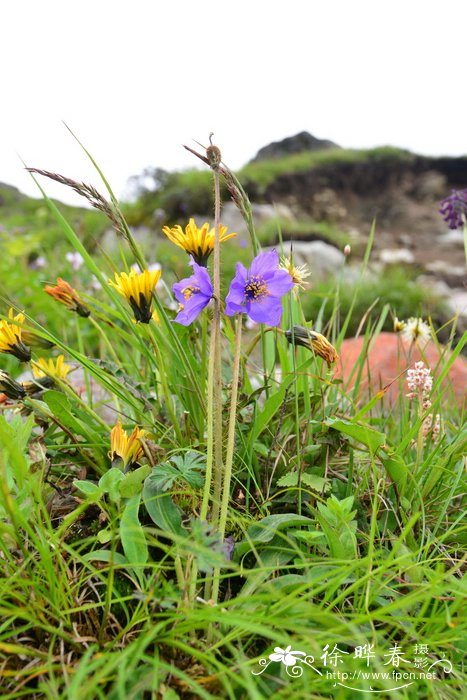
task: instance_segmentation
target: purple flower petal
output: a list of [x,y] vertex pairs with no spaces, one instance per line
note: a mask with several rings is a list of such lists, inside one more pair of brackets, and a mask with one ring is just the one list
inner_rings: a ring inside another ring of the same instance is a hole
[[195,273],[193,276],[196,280],[201,292],[205,294],[212,295],[213,289],[208,270],[204,267],[199,265],[194,261],[189,264],[192,264]]
[[194,294],[189,300],[185,302],[184,307],[178,314],[174,320],[182,325],[188,326],[194,321],[199,314],[210,302],[210,298],[202,294]]
[[238,262],[236,265],[236,270],[234,280],[235,278],[238,282],[245,283],[248,275],[248,271],[242,263]]
[[244,306],[245,298],[245,283],[239,283],[235,277],[230,286],[229,292],[226,297],[226,304],[233,304],[237,305]]
[[183,289],[184,291],[187,287],[194,286],[198,286],[196,277],[193,274],[191,277],[183,279],[179,282],[173,285],[172,290],[177,300],[178,301],[183,304],[185,303],[185,298],[183,294]]
[[281,297],[294,287],[294,283],[290,274],[284,270],[276,270],[270,274],[265,276],[265,280],[267,283],[269,294],[276,297]]
[[279,257],[277,251],[274,249],[257,255],[252,262],[249,271],[249,276],[258,276],[262,277],[269,272],[278,268],[279,262]]
[[191,324],[196,318],[203,308],[208,305],[212,297],[213,289],[211,281],[207,269],[199,265],[191,258],[190,263],[194,270],[194,274],[173,285],[172,289],[177,300],[183,305],[183,309],[176,316],[175,321],[186,326]]
[[245,304],[241,305],[237,303],[230,301],[226,299],[225,315],[229,316],[233,316],[236,313],[242,313],[246,311]]
[[279,258],[275,249],[256,256],[248,270],[240,263],[237,264],[235,276],[231,283],[226,300],[225,314],[230,317],[236,313],[246,313],[253,321],[273,326],[277,326],[280,322],[282,314],[282,308],[281,297],[289,291],[294,285],[291,275],[287,272],[278,268]]
[[265,296],[262,300],[253,302],[247,303],[247,312],[249,317],[254,321],[272,326],[276,326],[280,324],[282,313],[282,304],[280,299],[272,296]]
[[237,263],[236,268],[236,273],[230,285],[229,291],[226,297],[226,307],[225,311],[226,315],[231,316],[236,313],[245,311],[245,288],[248,272],[242,263]]

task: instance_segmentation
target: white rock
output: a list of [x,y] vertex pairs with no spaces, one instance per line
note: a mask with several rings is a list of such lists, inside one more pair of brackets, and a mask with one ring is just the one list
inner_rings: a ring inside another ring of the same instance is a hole
[[409,264],[414,263],[415,259],[414,254],[409,250],[405,248],[399,248],[397,249],[385,249],[381,250],[379,255],[381,262],[387,265],[404,263]]
[[448,262],[443,260],[436,260],[426,264],[426,270],[432,273],[437,274],[447,274],[451,276],[460,277],[464,277],[466,271],[464,266],[454,266]]
[[[320,281],[339,272],[344,265],[345,259],[344,253],[337,248],[322,241],[298,241],[292,242],[293,250],[293,258],[294,264],[299,265],[306,264],[311,273],[310,282]],[[289,257],[290,245],[290,241],[284,242],[284,254]],[[279,248],[276,245],[276,249],[280,252]]]
[[463,231],[458,229],[450,230],[447,233],[440,237],[439,241],[441,245],[458,246],[464,246],[464,235]]

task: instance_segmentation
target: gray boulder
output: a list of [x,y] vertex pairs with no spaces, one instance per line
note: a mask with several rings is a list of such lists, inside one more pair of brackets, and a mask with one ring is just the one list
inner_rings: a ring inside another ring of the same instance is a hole
[[[336,275],[344,266],[345,258],[344,254],[335,247],[322,241],[298,241],[292,242],[288,241],[284,243],[284,253],[288,258],[290,255],[290,246],[292,243],[293,259],[295,265],[301,265],[306,264],[311,273],[310,283],[324,280],[329,277]],[[279,251],[278,247],[275,248]]]

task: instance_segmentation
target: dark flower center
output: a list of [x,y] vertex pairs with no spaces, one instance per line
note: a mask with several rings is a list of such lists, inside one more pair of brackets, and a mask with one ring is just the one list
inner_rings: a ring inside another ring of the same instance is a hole
[[249,278],[246,283],[244,293],[245,301],[248,302],[260,301],[263,297],[269,294],[266,282],[260,276],[256,275]]
[[136,322],[149,323],[152,317],[151,302],[151,298],[148,300],[144,294],[140,291],[139,298],[139,302],[136,301],[132,295],[129,299],[129,302],[134,314]]

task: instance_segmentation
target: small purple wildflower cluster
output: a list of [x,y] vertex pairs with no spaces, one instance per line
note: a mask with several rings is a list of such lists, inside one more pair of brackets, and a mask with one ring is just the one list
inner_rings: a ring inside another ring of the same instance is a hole
[[[294,287],[294,282],[290,274],[279,267],[279,257],[277,251],[273,250],[257,255],[247,270],[242,263],[237,263],[235,276],[232,281],[226,299],[225,315],[232,316],[237,313],[245,313],[255,322],[276,326],[280,324],[282,313],[281,298]],[[172,288],[176,298],[183,306],[174,321],[186,326],[194,321],[202,309],[206,307],[213,295],[213,288],[207,269],[199,265],[191,257],[190,264],[194,271],[193,275],[175,284]]]
[[467,189],[459,190],[453,189],[452,194],[441,201],[439,210],[445,221],[447,222],[450,229],[458,229],[463,228],[467,218]]

